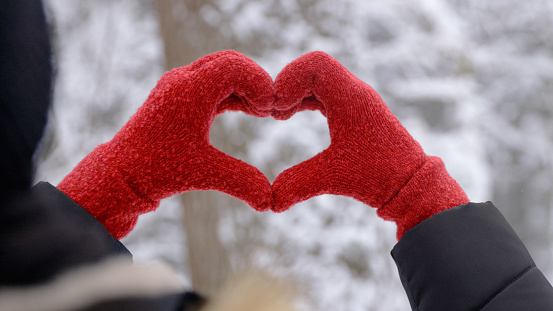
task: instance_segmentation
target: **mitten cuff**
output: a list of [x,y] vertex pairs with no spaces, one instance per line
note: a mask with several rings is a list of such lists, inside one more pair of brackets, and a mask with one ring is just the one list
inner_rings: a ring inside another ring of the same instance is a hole
[[159,202],[139,196],[126,182],[125,178],[117,168],[113,166],[113,153],[106,150],[110,148],[106,143],[99,146],[83,159],[61,182],[57,187],[60,190],[85,209],[106,227],[110,234],[119,239],[125,236],[134,228],[139,215],[154,210],[158,207]]
[[397,239],[399,240],[406,231],[433,215],[441,211],[457,206],[468,203],[469,200],[465,193],[458,183],[449,175],[442,160],[437,157],[430,157],[424,165],[395,196],[386,204],[377,210],[378,216],[386,220],[394,221],[397,225]]

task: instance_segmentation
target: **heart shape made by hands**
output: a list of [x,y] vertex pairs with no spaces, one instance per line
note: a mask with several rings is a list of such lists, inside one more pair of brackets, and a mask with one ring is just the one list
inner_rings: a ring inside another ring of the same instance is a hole
[[[329,147],[312,158],[283,171],[275,180],[271,187],[271,198],[269,202],[263,200],[263,196],[251,197],[252,189],[248,190],[248,194],[236,193],[232,195],[244,200],[259,212],[270,209],[276,212],[283,212],[295,204],[321,194],[345,195],[375,207],[379,207],[388,202],[411,177],[413,172],[420,168],[427,158],[419,145],[407,132],[372,88],[357,78],[333,58],[322,52],[311,52],[293,61],[280,72],[274,82],[276,96],[272,105],[271,116],[279,120],[286,120],[299,111],[308,110],[318,110],[327,118],[331,142]],[[242,104],[245,99],[233,96],[226,100],[219,111],[230,110],[241,110],[252,115],[252,108],[245,110],[241,108],[256,106],[247,100],[249,105]],[[255,168],[258,184],[266,184],[266,177]],[[398,158],[393,152],[399,148],[402,153]]]
[[[133,229],[139,215],[155,210],[161,199],[190,190],[218,190],[245,201],[256,210],[282,212],[297,203],[322,194],[329,194],[349,196],[378,209],[378,213],[382,218],[402,223],[397,235],[438,210],[468,202],[463,191],[449,175],[439,158],[427,156],[372,88],[357,78],[338,62],[323,52],[311,52],[289,63],[273,81],[266,71],[250,59],[237,52],[223,51],[206,56],[187,66],[173,69],[162,77],[145,102],[111,141],[98,146],[63,179],[58,188],[83,207],[106,227],[113,236],[120,239]],[[328,148],[313,157],[282,172],[272,184],[262,172],[253,166],[228,155],[212,146],[209,140],[210,127],[217,115],[225,111],[241,111],[257,117],[269,117],[284,121],[302,110],[318,110],[327,118],[331,142]]]

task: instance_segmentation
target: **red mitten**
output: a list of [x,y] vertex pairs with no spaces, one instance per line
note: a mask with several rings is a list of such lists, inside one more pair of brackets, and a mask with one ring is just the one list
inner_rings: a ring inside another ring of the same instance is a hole
[[421,147],[400,123],[375,91],[352,74],[333,58],[322,52],[312,52],[301,57],[286,66],[276,78],[277,99],[273,116],[278,119],[286,119],[302,109],[319,110],[327,117],[331,140],[330,146],[316,156],[281,173],[273,183],[273,210],[277,212],[284,211],[294,204],[321,194],[345,195],[356,199],[378,209],[377,214],[384,219],[394,221],[398,227],[397,235],[398,239],[409,229],[439,211],[467,203],[468,199],[459,185],[447,172],[440,158],[427,156]]
[[254,62],[241,54],[231,51],[225,51],[206,56],[187,66],[172,70],[162,77],[145,102],[110,142],[98,146],[71,171],[57,187],[93,215],[117,238],[122,238],[132,230],[139,215],[154,210],[163,198],[189,190],[218,190],[245,201],[257,210],[262,211],[269,209],[272,194],[270,183],[261,171],[214,148],[209,141],[210,127],[216,115],[226,110],[240,110],[252,115],[263,117],[270,115],[274,98],[274,85],[270,76]]

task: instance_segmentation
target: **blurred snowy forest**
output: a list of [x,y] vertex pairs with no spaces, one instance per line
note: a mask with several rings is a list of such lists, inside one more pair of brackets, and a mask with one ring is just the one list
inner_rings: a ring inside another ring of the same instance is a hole
[[[54,41],[56,72],[55,102],[39,161],[37,179],[57,184],[93,147],[111,139],[145,99],[165,70],[187,64],[202,56],[218,50],[234,49],[254,59],[274,77],[287,63],[309,51],[322,49],[375,89],[429,154],[440,156],[473,201],[493,201],[513,225],[546,275],[553,281],[553,2],[546,0],[402,0],[387,1],[365,0],[204,0],[49,0],[45,1]],[[251,266],[263,268],[294,281],[311,310],[408,310],[408,303],[389,252],[395,243],[395,226],[377,218],[373,209],[345,197],[325,196],[311,199],[282,214],[256,213],[237,199],[214,192],[194,192],[164,200],[158,211],[141,217],[135,230],[123,241],[141,263],[158,259],[174,265],[186,283],[204,293],[212,294],[226,277]],[[320,152],[329,144],[328,127],[320,112],[303,112],[284,122],[270,118],[258,119],[239,113],[226,113],[218,117],[210,135],[213,145],[260,168],[272,181],[281,171]]]

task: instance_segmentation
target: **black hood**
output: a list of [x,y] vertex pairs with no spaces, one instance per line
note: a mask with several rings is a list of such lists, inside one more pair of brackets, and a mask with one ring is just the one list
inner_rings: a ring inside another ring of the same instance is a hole
[[33,171],[32,159],[36,148],[42,136],[47,118],[47,113],[51,102],[53,69],[51,59],[51,48],[46,20],[41,1],[1,0],[0,5],[0,158],[0,190],[5,191],[21,190],[31,186]]

